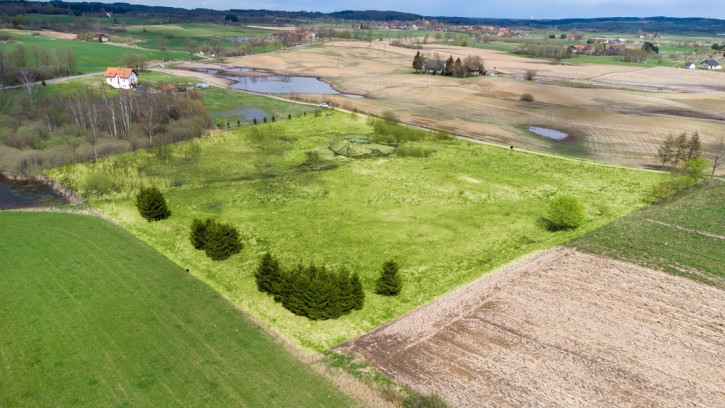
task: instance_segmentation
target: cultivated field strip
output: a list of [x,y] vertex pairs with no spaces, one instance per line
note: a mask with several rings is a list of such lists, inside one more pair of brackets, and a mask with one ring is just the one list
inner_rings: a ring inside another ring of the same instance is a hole
[[419,391],[436,391],[459,406],[550,406],[613,406],[706,407],[725,406],[725,292],[693,281],[626,263],[584,254],[570,249],[556,248],[455,292],[338,347],[342,351],[362,354],[374,365],[393,378]]

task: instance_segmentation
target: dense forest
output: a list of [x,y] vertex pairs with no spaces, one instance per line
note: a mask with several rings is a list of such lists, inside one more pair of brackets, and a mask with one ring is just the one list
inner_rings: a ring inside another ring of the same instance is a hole
[[20,91],[0,93],[0,169],[16,174],[33,175],[44,169],[89,160],[133,150],[185,140],[200,136],[212,124],[200,94],[192,90],[184,91],[142,88],[138,91],[112,91],[103,86],[86,85],[66,92],[39,92],[41,87],[28,86]]
[[44,2],[30,1],[0,1],[0,15],[15,16],[19,14],[80,15],[105,17],[105,13],[110,13],[115,17],[135,17],[148,19],[152,22],[211,22],[223,24],[274,24],[287,23],[316,22],[383,21],[418,22],[424,20],[439,24],[454,25],[487,25],[516,27],[532,29],[546,29],[554,27],[560,30],[575,28],[586,31],[602,31],[635,32],[640,29],[650,32],[689,33],[725,33],[725,20],[706,18],[638,17],[582,18],[538,20],[426,16],[402,12],[369,10],[357,11],[347,10],[328,13],[301,11],[247,10],[237,9],[223,11],[200,8],[190,10],[181,8],[140,5],[124,3],[80,3],[57,1]]

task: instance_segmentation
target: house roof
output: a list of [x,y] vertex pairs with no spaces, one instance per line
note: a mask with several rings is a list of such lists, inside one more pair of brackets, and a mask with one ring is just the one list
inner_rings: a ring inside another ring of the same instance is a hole
[[104,34],[102,33],[98,33],[93,36],[94,40],[95,39],[99,38],[103,36],[104,37],[108,37]]
[[131,68],[120,68],[108,67],[105,73],[104,72],[104,77],[114,77],[117,75],[121,78],[129,78],[131,74],[136,72]]
[[683,65],[687,66],[696,65],[692,62],[687,62]]
[[432,59],[427,61],[426,68],[429,69],[441,69],[445,67],[446,61],[442,60],[432,60]]
[[715,60],[709,60],[711,59],[703,61],[703,64],[706,64],[710,66],[716,66],[721,65]]

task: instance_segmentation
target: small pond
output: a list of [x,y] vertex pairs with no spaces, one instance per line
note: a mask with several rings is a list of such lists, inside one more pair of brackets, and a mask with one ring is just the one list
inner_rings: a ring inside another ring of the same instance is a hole
[[63,205],[68,203],[61,196],[54,192],[52,188],[43,183],[35,181],[29,181],[9,180],[0,174],[0,210],[25,208],[34,207],[43,207]]
[[560,131],[547,128],[539,127],[528,127],[527,130],[539,136],[554,140],[560,141],[564,141],[568,139],[572,139],[573,137],[567,133]]
[[326,82],[314,77],[292,76],[281,75],[263,76],[238,76],[224,75],[222,71],[231,71],[254,72],[254,69],[246,68],[231,68],[220,71],[213,69],[195,69],[194,71],[207,73],[215,75],[219,77],[235,81],[230,88],[262,93],[281,94],[299,93],[297,94],[329,94],[340,95],[353,98],[362,98],[361,95],[348,94],[342,93]]

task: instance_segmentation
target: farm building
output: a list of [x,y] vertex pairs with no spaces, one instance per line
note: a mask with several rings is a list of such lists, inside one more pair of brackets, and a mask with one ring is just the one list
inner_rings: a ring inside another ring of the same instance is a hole
[[426,70],[426,72],[440,72],[442,73],[445,67],[446,63],[446,61],[442,60],[434,60],[432,59],[427,61]]
[[98,33],[93,36],[93,41],[100,42],[109,42],[110,40],[110,39],[107,35],[100,33]]
[[707,69],[713,69],[717,70],[722,69],[722,65],[715,60],[705,60],[700,64],[700,68]]
[[138,85],[138,76],[132,68],[118,68],[108,67],[104,75],[108,84],[118,89],[136,89]]
[[684,65],[685,68],[691,69],[695,69],[697,67],[695,63],[691,62],[686,62]]

